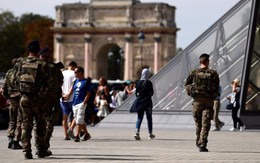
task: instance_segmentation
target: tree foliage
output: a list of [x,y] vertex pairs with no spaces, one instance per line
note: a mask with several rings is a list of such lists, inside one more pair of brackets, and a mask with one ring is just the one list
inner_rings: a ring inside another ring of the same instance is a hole
[[43,17],[39,15],[27,14],[28,15],[23,15],[21,21],[24,27],[24,33],[25,35],[24,40],[24,44],[27,45],[32,41],[30,40],[39,40],[41,45],[41,48],[48,47],[51,51],[52,53],[53,49],[53,35],[51,29],[50,29],[53,25],[54,21],[51,19],[47,17]]
[[53,35],[50,29],[53,25],[54,20],[45,16],[29,13],[30,14],[25,14],[20,17],[15,17],[12,12],[7,11],[3,11],[0,15],[0,56],[1,54],[0,61],[1,65],[0,66],[0,72],[5,72],[12,67],[11,62],[12,58],[17,55],[26,56],[28,52],[26,46],[33,40],[39,40],[42,48],[47,46],[53,52]]
[[0,61],[1,65],[0,68],[0,72],[4,72],[12,67],[11,63],[11,59],[16,55],[20,55],[22,52],[23,47],[21,46],[23,41],[23,34],[18,19],[11,13],[7,11],[0,14],[0,55],[1,53]]

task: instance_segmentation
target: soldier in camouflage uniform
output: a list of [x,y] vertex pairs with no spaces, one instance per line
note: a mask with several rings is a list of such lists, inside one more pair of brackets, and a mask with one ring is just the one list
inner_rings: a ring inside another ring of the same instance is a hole
[[200,152],[208,152],[207,146],[208,140],[208,134],[210,129],[211,123],[211,119],[213,118],[214,110],[213,111],[214,100],[219,94],[218,87],[219,89],[219,77],[217,72],[216,71],[209,68],[209,55],[207,54],[203,54],[199,57],[200,63],[200,68],[192,71],[191,72],[186,80],[185,84],[187,93],[190,96],[194,99],[193,104],[193,111],[192,109],[194,119],[196,126],[196,136],[197,134],[196,142],[196,146],[199,148]]
[[45,140],[46,128],[46,111],[44,107],[43,107],[46,102],[46,93],[51,85],[53,80],[53,76],[51,72],[47,63],[38,58],[38,53],[40,49],[39,41],[32,41],[28,46],[29,53],[28,57],[23,59],[15,65],[14,69],[15,71],[13,82],[16,84],[17,88],[21,94],[20,105],[22,109],[22,117],[23,121],[22,126],[22,145],[24,149],[24,153],[25,159],[33,159],[31,145],[32,132],[35,121],[35,145],[37,150],[37,154],[39,158],[43,158],[49,155],[46,155],[46,144]]
[[52,72],[53,75],[54,73],[52,86],[48,89],[47,94],[46,92],[47,101],[45,106],[47,111],[47,119],[46,138],[45,136],[46,142],[46,150],[51,156],[52,154],[53,153],[49,150],[48,149],[50,146],[50,139],[52,135],[55,123],[56,123],[60,112],[59,102],[62,95],[62,92],[61,87],[63,83],[63,75],[60,69],[56,64],[49,60],[51,56],[48,48],[44,48],[39,52],[40,58],[46,62],[50,68]]
[[[22,149],[22,147],[19,143],[20,140],[21,142],[21,128],[22,118],[21,109],[19,105],[20,98],[20,94],[11,81],[12,81],[13,73],[13,69],[9,69],[11,70],[8,70],[5,77],[5,81],[3,85],[3,94],[5,97],[5,98],[9,99],[10,103],[9,110],[9,118],[10,116],[9,124],[7,132],[7,137],[9,138],[8,147],[8,148],[15,149]],[[12,64],[14,65],[19,57],[21,56],[15,56],[12,60]]]

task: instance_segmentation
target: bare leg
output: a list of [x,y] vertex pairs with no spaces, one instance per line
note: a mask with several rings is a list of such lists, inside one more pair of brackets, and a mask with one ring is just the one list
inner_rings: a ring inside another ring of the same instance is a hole
[[63,115],[62,125],[63,125],[65,136],[65,138],[69,138],[69,136],[67,132],[68,128],[68,124],[67,119],[68,121],[68,115]]

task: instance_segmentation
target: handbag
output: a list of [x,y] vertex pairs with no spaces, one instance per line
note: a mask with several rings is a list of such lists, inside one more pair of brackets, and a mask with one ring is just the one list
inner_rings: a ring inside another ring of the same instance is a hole
[[230,103],[226,105],[226,109],[228,110],[232,110],[233,108],[233,103]]
[[135,100],[130,109],[130,113],[132,113],[139,112],[142,108],[143,106],[141,102],[140,101],[140,96],[138,96]]
[[[133,113],[138,112],[142,110],[144,106],[144,102],[142,101],[141,96],[137,96],[137,97],[132,105],[130,109],[130,113]],[[146,82],[147,81],[144,81],[141,86],[141,88],[144,88],[143,87]],[[142,89],[140,90],[142,91]]]

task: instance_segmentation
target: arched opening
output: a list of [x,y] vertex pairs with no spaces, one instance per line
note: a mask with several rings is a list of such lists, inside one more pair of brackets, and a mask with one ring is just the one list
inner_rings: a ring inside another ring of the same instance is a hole
[[102,76],[109,80],[115,80],[120,79],[118,80],[123,80],[124,76],[124,50],[117,45],[115,44],[107,44],[102,47],[98,53],[97,58],[97,73],[99,77]]

